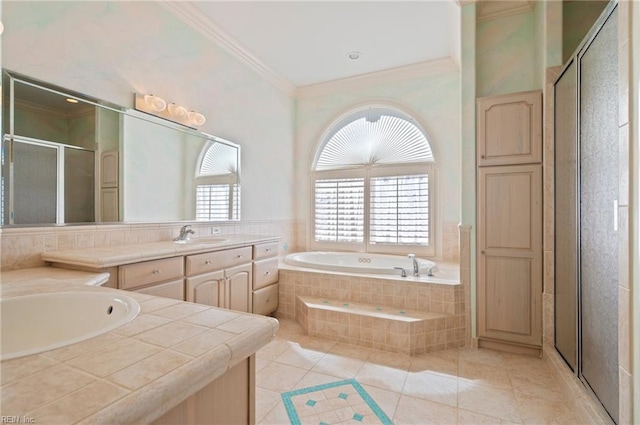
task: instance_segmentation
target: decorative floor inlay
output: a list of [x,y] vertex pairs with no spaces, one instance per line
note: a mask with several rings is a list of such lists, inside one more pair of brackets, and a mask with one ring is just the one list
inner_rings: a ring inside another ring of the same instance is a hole
[[359,383],[354,378],[341,381],[319,385],[287,392],[281,394],[291,425],[328,425],[344,423],[355,423],[393,425],[389,418]]

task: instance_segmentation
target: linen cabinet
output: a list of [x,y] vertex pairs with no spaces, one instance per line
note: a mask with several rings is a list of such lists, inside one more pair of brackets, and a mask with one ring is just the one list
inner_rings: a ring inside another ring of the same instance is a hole
[[542,132],[541,124],[542,108],[541,92],[535,91],[480,98],[477,102],[478,109],[477,230],[478,346],[534,354],[540,353],[542,342]]

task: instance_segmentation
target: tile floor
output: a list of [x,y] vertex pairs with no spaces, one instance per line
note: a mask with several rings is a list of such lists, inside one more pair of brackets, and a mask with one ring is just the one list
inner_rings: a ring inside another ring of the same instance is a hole
[[[487,350],[459,349],[439,352],[411,357],[399,354],[382,352],[305,336],[296,321],[280,320],[280,330],[275,340],[258,352],[256,358],[256,418],[259,425],[285,425],[291,423],[280,394],[354,378],[395,425],[412,424],[420,425],[435,424],[578,424],[577,420],[570,408],[566,397],[542,360]],[[381,423],[364,420],[355,412],[345,415],[342,411],[325,409],[316,416],[301,418],[301,423],[350,424]]]

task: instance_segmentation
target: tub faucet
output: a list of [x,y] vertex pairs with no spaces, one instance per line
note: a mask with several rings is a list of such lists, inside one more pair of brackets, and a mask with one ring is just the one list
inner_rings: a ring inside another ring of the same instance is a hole
[[180,233],[178,237],[174,238],[173,240],[177,242],[182,241],[187,241],[189,238],[189,234],[195,234],[195,232],[191,229],[191,225],[185,225],[180,229]]
[[419,275],[419,266],[414,254],[408,254],[408,258],[412,260],[413,262],[413,276],[418,277]]

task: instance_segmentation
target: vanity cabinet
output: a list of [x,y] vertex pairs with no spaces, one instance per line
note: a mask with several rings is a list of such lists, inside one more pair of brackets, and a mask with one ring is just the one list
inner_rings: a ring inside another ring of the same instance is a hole
[[243,247],[234,249],[187,256],[185,261],[187,273],[186,284],[186,301],[215,306],[243,312],[252,312],[252,300],[250,296],[252,285],[252,247]]
[[278,242],[254,245],[253,250],[253,279],[252,292],[253,313],[258,314],[267,315],[272,313],[277,310],[279,293],[278,282],[279,281],[278,266],[279,261],[277,257]]
[[[91,249],[83,250],[79,255],[94,257],[95,266],[88,264],[79,265],[74,263],[69,251],[57,255],[55,251],[49,251],[43,254],[43,259],[50,262],[55,266],[94,272],[110,272],[109,282],[105,286],[157,296],[171,298],[239,311],[265,315],[273,313],[278,308],[278,299],[279,261],[277,257],[279,242],[271,241],[253,241],[244,246],[237,243],[231,248],[217,247],[217,250],[202,252],[202,248],[198,247],[196,253],[190,253],[188,248],[166,253],[166,258],[135,262],[135,256],[139,257],[147,251],[133,251],[129,248],[130,258],[123,259],[122,253],[112,259],[104,256],[103,251],[96,249],[95,255],[91,253]],[[141,249],[147,250],[156,248],[146,244]],[[117,264],[126,260],[129,264]],[[166,248],[166,243],[157,249]]]
[[255,355],[252,355],[200,390],[167,412],[151,425],[199,424],[222,425],[232,424],[243,425],[255,425]]

